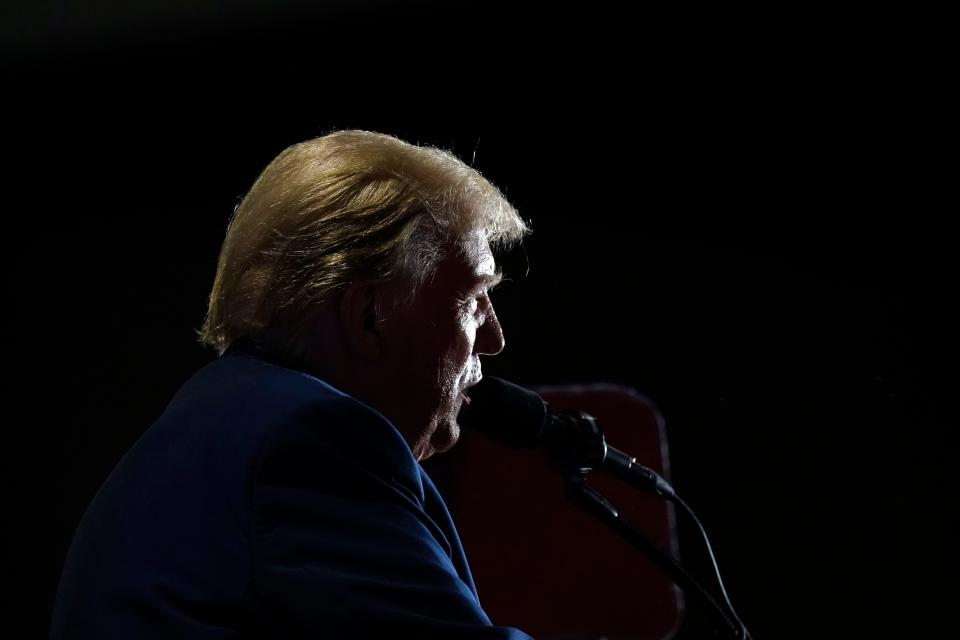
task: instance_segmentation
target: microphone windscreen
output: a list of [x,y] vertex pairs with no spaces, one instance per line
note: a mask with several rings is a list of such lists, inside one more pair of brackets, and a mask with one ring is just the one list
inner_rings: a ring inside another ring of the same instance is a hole
[[548,415],[548,408],[542,398],[534,392],[496,377],[485,377],[467,391],[470,401],[461,411],[458,422],[463,426],[482,433],[494,440],[511,448],[534,448],[538,446]]

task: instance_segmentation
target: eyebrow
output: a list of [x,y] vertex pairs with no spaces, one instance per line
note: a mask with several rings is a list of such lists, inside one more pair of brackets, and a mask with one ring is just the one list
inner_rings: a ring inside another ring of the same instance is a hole
[[479,277],[479,283],[485,285],[488,290],[491,290],[501,283],[504,278],[503,273],[498,267],[494,274],[485,274]]
[[478,274],[474,276],[472,284],[467,291],[463,291],[462,295],[472,294],[482,289],[487,292],[491,291],[505,279],[501,270],[498,267],[494,274]]

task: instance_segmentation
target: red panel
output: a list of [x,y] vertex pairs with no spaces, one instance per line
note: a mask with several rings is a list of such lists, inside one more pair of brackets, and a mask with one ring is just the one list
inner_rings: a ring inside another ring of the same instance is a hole
[[[519,627],[538,638],[622,638],[658,640],[671,637],[679,625],[682,608],[680,593],[652,563],[608,528],[564,499],[560,474],[549,468],[539,452],[513,452],[476,434],[465,432],[456,450],[455,476],[450,483],[450,505],[473,569],[483,605],[495,623]],[[609,442],[670,479],[662,418],[649,400],[626,388],[598,384],[593,386],[539,388],[552,410],[581,409],[597,417]],[[588,483],[603,493],[628,519],[662,547],[676,554],[673,512],[669,503],[592,472]]]

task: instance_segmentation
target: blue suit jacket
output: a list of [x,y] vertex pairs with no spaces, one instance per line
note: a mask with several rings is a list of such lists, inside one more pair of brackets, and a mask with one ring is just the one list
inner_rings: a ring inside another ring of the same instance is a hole
[[160,418],[124,457],[90,505],[70,547],[57,599],[52,629],[52,640],[162,638],[178,639],[403,637],[420,638],[528,638],[521,631],[492,626],[480,604],[459,538],[441,496],[396,429],[379,413],[306,373],[271,362],[254,349],[240,347],[202,369],[181,388]]

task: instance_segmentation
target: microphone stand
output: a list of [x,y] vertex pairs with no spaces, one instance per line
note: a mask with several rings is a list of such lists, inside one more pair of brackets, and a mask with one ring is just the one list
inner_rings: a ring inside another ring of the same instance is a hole
[[[749,640],[750,634],[736,613],[726,591],[706,533],[693,511],[678,497],[669,483],[653,470],[636,463],[635,458],[606,444],[602,430],[596,418],[582,411],[574,411],[551,414],[547,405],[539,395],[509,382],[495,378],[488,378],[473,388],[471,409],[466,414],[466,424],[474,426],[502,444],[515,448],[542,448],[550,465],[560,471],[565,482],[566,494],[570,500],[612,528],[628,542],[645,554],[686,593],[705,605],[716,618],[725,637],[738,640]],[[650,491],[680,506],[699,526],[715,571],[720,594],[724,598],[722,603],[691,577],[674,557],[661,549],[621,516],[618,510],[586,483],[587,474],[595,468],[644,491]]]
[[736,617],[729,615],[710,593],[693,578],[672,555],[664,551],[623,518],[617,509],[599,493],[586,484],[586,477],[591,468],[573,466],[563,470],[566,496],[575,504],[613,529],[627,541],[650,558],[653,563],[664,572],[687,594],[700,600],[715,616],[726,636],[739,640],[749,640],[749,634]]

